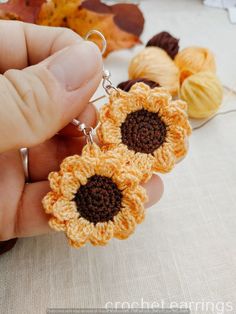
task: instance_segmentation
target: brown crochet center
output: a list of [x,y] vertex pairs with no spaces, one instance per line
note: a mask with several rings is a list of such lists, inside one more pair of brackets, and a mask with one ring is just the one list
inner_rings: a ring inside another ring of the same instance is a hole
[[82,217],[95,224],[99,222],[106,222],[113,219],[116,214],[121,210],[122,192],[118,188],[116,184],[112,180],[112,179],[107,177],[98,175],[94,175],[88,179],[87,183],[79,188],[75,196],[74,200],[76,203],[78,211]]
[[122,142],[131,150],[138,152],[149,154],[153,153],[155,150],[163,144],[166,138],[166,126],[157,113],[150,112],[144,109],[142,109],[131,113],[127,115],[126,120],[122,123],[121,128]]

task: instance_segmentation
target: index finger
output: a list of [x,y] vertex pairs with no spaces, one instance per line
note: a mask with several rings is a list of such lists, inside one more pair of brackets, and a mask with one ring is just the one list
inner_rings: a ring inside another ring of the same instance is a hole
[[15,21],[6,21],[2,20],[0,23],[0,74],[10,69],[22,69],[28,66],[36,64],[40,62],[54,53],[70,45],[77,43],[83,39],[80,36],[68,28],[54,27],[41,26]]

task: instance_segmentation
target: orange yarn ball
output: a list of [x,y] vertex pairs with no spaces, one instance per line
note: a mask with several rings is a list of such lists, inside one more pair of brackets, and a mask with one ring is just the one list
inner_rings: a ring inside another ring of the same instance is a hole
[[199,72],[205,71],[209,71],[214,73],[216,72],[216,68],[215,59],[214,55],[209,49],[201,47],[187,47],[178,53],[175,58],[175,63],[178,67],[180,71],[180,83],[182,84],[185,79],[191,75],[192,75]]
[[162,87],[166,88],[173,96],[178,96],[179,90],[179,71],[177,67],[173,61],[169,56],[163,49],[156,47],[147,47],[136,55],[131,61],[129,67],[129,78],[131,79],[144,78],[153,81],[157,83]]

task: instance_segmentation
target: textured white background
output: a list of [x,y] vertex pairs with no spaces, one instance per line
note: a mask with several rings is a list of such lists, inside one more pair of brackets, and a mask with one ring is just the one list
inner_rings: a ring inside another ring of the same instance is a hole
[[[183,302],[198,302],[202,301],[223,302],[232,301],[235,309],[230,313],[236,313],[236,127],[236,112],[230,115],[218,117],[203,128],[194,132],[190,141],[190,151],[186,159],[174,169],[172,173],[164,176],[165,194],[160,203],[149,210],[145,222],[139,226],[136,233],[126,241],[113,240],[106,248],[86,247],[77,251],[68,247],[63,235],[59,234],[19,240],[15,248],[10,252],[0,257],[0,313],[45,313],[46,307],[104,307],[106,302],[143,302],[164,302],[167,307],[170,301]],[[144,42],[159,31],[168,30],[181,39],[180,43],[182,48],[189,45],[200,45],[210,47],[216,55],[219,75],[223,83],[236,88],[236,26],[229,23],[227,13],[222,10],[205,8],[200,1],[188,0],[156,0],[143,2],[141,6],[146,16],[146,27],[143,36]],[[108,68],[112,71],[114,84],[126,79],[128,62],[135,52],[142,48],[138,46],[135,50],[113,53],[106,62]],[[222,111],[236,106],[236,99],[227,96]],[[192,313],[208,313],[206,309],[194,311],[194,305]],[[216,308],[210,313],[219,313]]]

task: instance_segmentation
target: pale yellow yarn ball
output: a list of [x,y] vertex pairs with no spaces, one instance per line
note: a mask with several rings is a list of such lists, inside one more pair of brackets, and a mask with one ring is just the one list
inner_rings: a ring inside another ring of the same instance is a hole
[[188,113],[189,117],[198,119],[202,118],[206,118],[210,116],[215,113],[218,109],[222,102],[223,96],[223,88],[221,83],[214,73],[210,72],[199,72],[187,78],[183,83],[181,87],[180,93],[180,97],[187,102],[188,106]]
[[163,49],[156,47],[147,47],[136,55],[131,61],[129,67],[129,79],[144,78],[153,81],[157,83],[161,86],[166,88],[173,96],[177,96],[179,92],[179,71],[177,67],[173,61]]
[[191,75],[202,71],[209,71],[214,73],[216,72],[216,68],[215,59],[214,55],[209,49],[201,47],[187,47],[179,52],[176,56],[174,61],[180,71],[180,84],[182,84],[185,79]]

